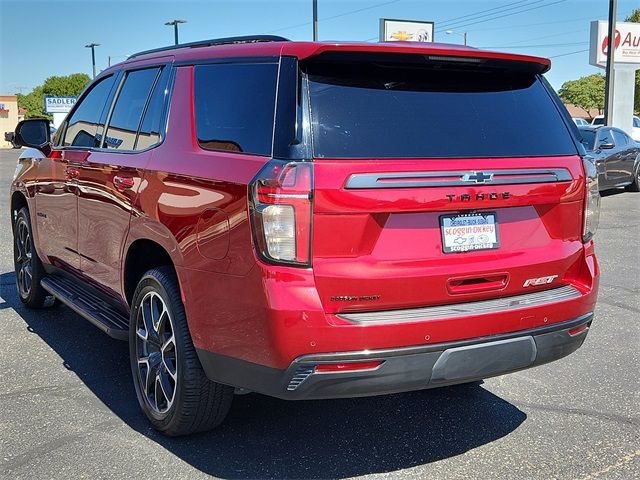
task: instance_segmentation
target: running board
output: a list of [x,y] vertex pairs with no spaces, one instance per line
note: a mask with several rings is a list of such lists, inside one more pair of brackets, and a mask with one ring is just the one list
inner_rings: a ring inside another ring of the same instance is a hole
[[78,279],[74,281],[60,275],[45,276],[41,281],[42,287],[75,312],[83,317],[110,336],[119,340],[128,340],[129,330],[129,320],[127,316],[103,299],[89,287],[85,287]]

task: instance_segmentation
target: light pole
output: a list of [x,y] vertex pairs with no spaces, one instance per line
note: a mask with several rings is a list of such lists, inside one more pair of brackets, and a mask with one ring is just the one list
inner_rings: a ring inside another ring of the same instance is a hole
[[318,41],[318,7],[317,0],[313,0],[313,41]]
[[96,74],[95,50],[95,47],[100,46],[100,44],[95,43],[92,43],[85,45],[85,48],[91,48],[92,60],[92,64],[93,78],[95,78]]
[[610,127],[612,119],[611,111],[613,106],[615,54],[615,41],[616,31],[615,26],[616,22],[617,0],[609,0],[608,36],[607,62],[606,65],[604,109],[604,124]]
[[174,28],[174,33],[175,45],[178,45],[179,42],[178,37],[178,25],[180,24],[187,23],[186,20],[176,19],[173,20],[165,23],[166,26],[173,26]]
[[462,33],[451,30],[447,30],[444,32],[448,35],[449,35],[453,34],[463,36],[465,47],[467,44],[467,32],[464,32]]

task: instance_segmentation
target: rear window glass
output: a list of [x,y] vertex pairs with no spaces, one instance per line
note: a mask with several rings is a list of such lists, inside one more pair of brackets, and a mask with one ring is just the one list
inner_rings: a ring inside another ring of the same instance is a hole
[[563,155],[578,153],[572,137],[552,99],[540,80],[532,73],[475,69],[470,67],[453,70],[430,68],[407,68],[374,64],[340,63],[314,63],[307,65],[310,94],[314,155],[318,157],[348,158],[485,157]]
[[195,104],[197,139],[203,149],[240,152],[270,156],[272,148],[276,91],[277,64],[221,64],[215,65],[198,66],[195,70]]

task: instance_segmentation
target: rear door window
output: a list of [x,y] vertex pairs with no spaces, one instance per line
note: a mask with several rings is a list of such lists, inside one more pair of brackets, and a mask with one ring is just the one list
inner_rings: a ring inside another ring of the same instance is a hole
[[150,93],[161,68],[150,68],[128,72],[118,95],[105,136],[104,147],[112,149],[125,150],[134,150],[137,134]]
[[599,132],[598,139],[599,145],[602,144],[615,144],[611,129],[607,128],[601,128]]
[[434,68],[378,63],[339,63],[319,62],[307,64],[314,152],[315,157],[346,158],[438,158],[574,155],[578,152],[570,133],[550,94],[536,75],[528,72],[462,67]]
[[263,155],[271,155],[272,149],[277,76],[277,63],[262,63],[260,64],[225,64],[196,66],[195,71],[195,112],[198,144],[204,149],[217,150]]
[[112,90],[114,86],[115,76],[114,74],[100,80],[94,85],[90,89],[83,97],[67,122],[63,143],[63,146],[94,148],[99,146],[102,132],[108,110],[108,105]]
[[149,100],[140,129],[135,147],[135,150],[144,150],[158,144],[161,140],[162,135],[161,130],[163,123],[164,115],[169,93],[168,88],[168,82],[171,69],[165,67],[162,71]]
[[614,140],[616,146],[621,147],[625,147],[629,142],[629,137],[627,137],[627,135],[620,131],[613,130],[612,132]]

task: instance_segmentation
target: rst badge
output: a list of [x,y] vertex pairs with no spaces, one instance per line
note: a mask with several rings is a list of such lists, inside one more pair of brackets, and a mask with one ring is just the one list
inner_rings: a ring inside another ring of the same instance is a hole
[[559,275],[551,275],[553,276],[548,276],[528,279],[524,282],[523,287],[544,285],[552,283],[558,276]]

